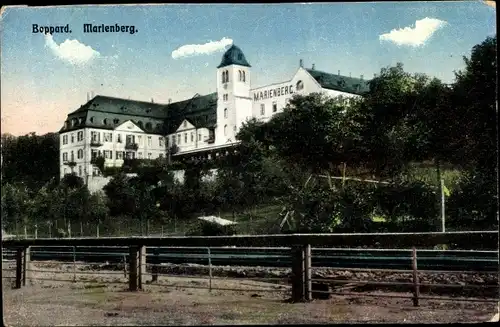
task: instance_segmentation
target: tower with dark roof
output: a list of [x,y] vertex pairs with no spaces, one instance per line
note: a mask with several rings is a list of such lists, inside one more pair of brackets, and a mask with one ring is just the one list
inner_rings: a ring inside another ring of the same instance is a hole
[[217,67],[217,86],[218,100],[217,113],[216,144],[223,144],[236,141],[235,137],[241,126],[246,120],[252,117],[252,104],[250,96],[251,82],[251,78],[250,65],[241,49],[233,44],[224,54],[220,63]]

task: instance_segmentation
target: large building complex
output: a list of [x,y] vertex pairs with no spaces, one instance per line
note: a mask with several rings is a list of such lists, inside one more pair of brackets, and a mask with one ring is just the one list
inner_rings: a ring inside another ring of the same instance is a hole
[[105,160],[105,167],[121,166],[126,158],[155,159],[166,155],[168,149],[175,144],[179,154],[192,153],[230,145],[236,142],[235,136],[245,121],[253,117],[266,121],[284,108],[291,97],[297,94],[304,95],[317,92],[333,97],[339,96],[350,97],[359,96],[368,90],[368,82],[362,78],[354,78],[322,72],[315,69],[314,65],[309,69],[304,68],[301,61],[298,69],[294,76],[288,81],[256,88],[252,88],[251,79],[251,67],[240,48],[233,45],[225,53],[216,71],[217,92],[202,96],[197,94],[190,99],[174,103],[162,104],[129,100],[98,95],[76,110],[69,114],[60,132],[60,142],[61,177],[68,173],[73,172],[84,178],[101,175],[93,159],[102,156]]

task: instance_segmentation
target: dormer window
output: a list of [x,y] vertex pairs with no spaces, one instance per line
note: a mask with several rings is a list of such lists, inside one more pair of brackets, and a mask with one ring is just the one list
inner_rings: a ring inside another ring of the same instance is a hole
[[114,124],[118,124],[119,123],[119,119],[114,119]]
[[103,124],[106,125],[108,124],[108,120],[107,119],[103,119]]
[[186,127],[187,127],[187,121],[184,121],[183,126]]
[[240,52],[238,55],[238,60],[242,60],[243,58],[242,54]]

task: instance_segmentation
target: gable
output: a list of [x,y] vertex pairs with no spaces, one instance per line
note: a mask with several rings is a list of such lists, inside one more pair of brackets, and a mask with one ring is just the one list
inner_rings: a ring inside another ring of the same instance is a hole
[[177,132],[178,132],[182,131],[196,128],[188,119],[184,119],[176,131]]
[[145,131],[142,129],[133,122],[130,120],[127,121],[119,125],[115,128],[115,131],[132,132],[142,133]]

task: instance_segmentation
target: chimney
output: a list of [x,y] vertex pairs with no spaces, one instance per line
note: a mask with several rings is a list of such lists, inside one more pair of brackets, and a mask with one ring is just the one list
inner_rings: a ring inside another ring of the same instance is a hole
[[152,97],[151,99],[151,103],[154,103],[154,99]]
[[361,74],[360,79],[363,80],[363,75],[362,76]]
[[315,64],[312,64],[312,70],[315,70]]
[[304,60],[300,59],[299,64],[300,67],[303,67],[303,61]]
[[172,100],[170,97],[168,100],[168,104],[171,104]]
[[338,76],[340,76],[340,70],[338,70]]
[[349,77],[353,77],[351,75],[351,71],[349,74]]

